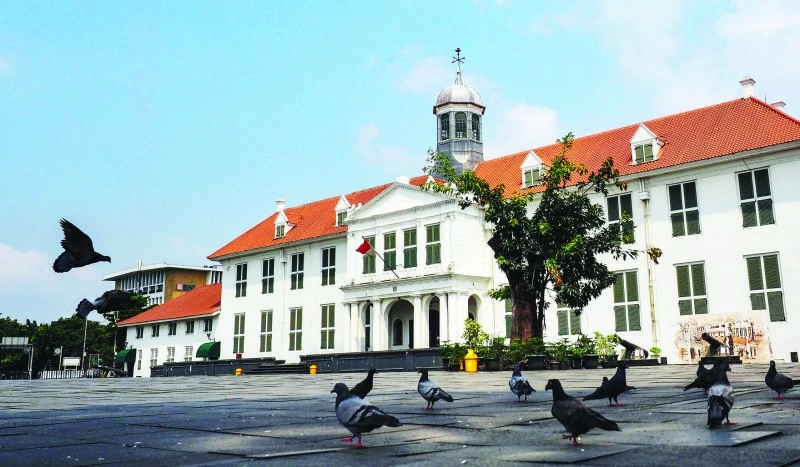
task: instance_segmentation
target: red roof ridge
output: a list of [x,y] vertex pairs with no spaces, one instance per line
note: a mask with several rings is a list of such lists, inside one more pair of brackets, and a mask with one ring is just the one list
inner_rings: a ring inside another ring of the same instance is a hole
[[800,125],[800,120],[785,112],[781,110],[776,108],[767,102],[762,100],[755,97],[751,97],[751,99],[760,104],[766,107],[772,111],[777,113],[781,116],[795,123]]
[[196,316],[203,316],[212,314],[220,309],[222,284],[217,283],[206,285],[202,285],[184,294],[162,304],[144,311],[132,317],[117,323],[118,326],[124,326],[145,323],[188,318]]

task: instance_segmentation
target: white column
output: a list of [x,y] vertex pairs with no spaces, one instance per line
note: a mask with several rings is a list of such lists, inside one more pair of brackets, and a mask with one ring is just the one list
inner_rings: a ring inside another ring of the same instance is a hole
[[461,294],[457,292],[452,292],[448,294],[449,335],[451,340],[456,341],[460,341],[464,330],[464,321],[467,316],[466,303],[465,303]]
[[371,330],[372,342],[371,349],[376,351],[379,350],[389,350],[385,346],[389,339],[383,337],[388,332],[385,325],[384,325],[381,307],[381,300],[374,300],[370,302],[372,303]]
[[446,341],[444,340],[449,340],[449,334],[448,305],[448,295],[445,293],[437,295],[439,302],[439,325],[440,343]]
[[422,297],[419,295],[412,296],[412,301],[414,309],[413,313],[414,319],[414,348],[428,348],[428,327],[426,322],[427,320],[422,305]]
[[352,322],[353,320],[352,307],[351,303],[347,302],[344,305],[344,312],[343,314],[344,318],[342,337],[342,351],[347,352],[351,351],[352,347],[353,333],[353,327]]

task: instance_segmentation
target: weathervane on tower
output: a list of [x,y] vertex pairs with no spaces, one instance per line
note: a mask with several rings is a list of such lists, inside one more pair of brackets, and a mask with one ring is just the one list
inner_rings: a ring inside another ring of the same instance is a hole
[[455,50],[457,54],[457,56],[456,57],[452,57],[453,59],[451,63],[458,63],[458,70],[459,74],[461,71],[460,65],[464,62],[465,58],[460,56],[461,49],[460,48],[456,48]]

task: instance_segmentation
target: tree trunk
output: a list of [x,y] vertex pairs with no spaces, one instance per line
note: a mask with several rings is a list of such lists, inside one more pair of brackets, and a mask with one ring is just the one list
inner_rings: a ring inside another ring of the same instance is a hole
[[535,335],[534,326],[534,312],[532,304],[526,299],[525,295],[521,290],[524,284],[520,284],[518,280],[514,283],[509,277],[509,286],[512,287],[512,326],[511,339],[518,338],[522,340],[527,340]]

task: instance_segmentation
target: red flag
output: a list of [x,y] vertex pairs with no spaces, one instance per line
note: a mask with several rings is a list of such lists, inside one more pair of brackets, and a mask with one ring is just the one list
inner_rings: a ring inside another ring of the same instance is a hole
[[375,251],[370,243],[365,239],[363,243],[355,250],[363,255],[367,254],[368,255],[374,255]]

